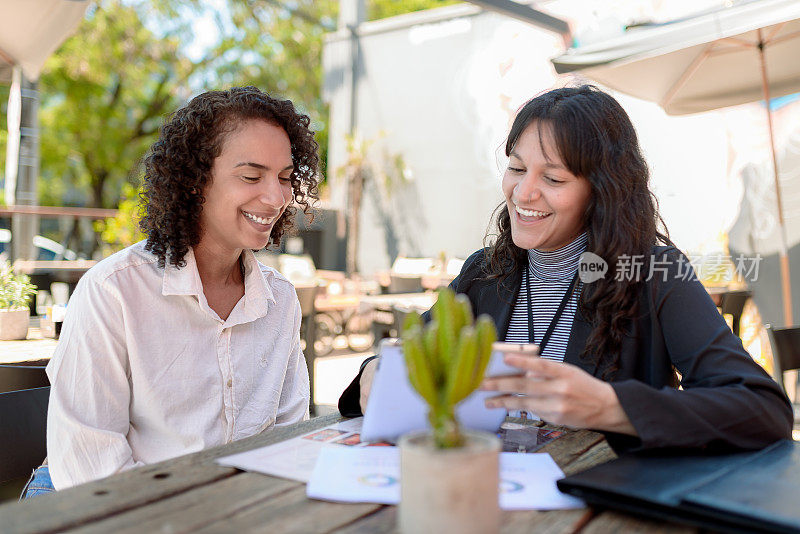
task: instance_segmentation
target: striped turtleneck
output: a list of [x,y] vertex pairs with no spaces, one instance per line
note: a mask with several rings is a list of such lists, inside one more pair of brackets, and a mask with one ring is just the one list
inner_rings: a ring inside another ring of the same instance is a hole
[[[578,268],[581,254],[585,251],[588,241],[588,233],[583,233],[568,245],[553,251],[543,251],[532,249],[528,251],[528,268],[523,273],[521,287],[513,310],[505,340],[510,343],[529,343],[527,305],[529,278],[532,292],[532,302],[535,343],[540,343],[554,316]],[[579,299],[581,286],[579,282],[564,310],[541,356],[550,360],[563,361]]]

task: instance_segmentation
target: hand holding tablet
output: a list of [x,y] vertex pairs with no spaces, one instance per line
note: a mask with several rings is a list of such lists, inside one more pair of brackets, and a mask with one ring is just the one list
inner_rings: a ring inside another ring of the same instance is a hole
[[[409,383],[401,345],[399,339],[383,340],[380,349],[380,356],[366,407],[361,437],[366,441],[382,439],[393,440],[407,432],[428,428],[427,409],[425,403]],[[463,426],[474,429],[495,432],[508,414],[504,408],[486,408],[484,399],[497,394],[496,392],[476,391],[459,404],[456,409],[457,418]],[[539,351],[535,345],[523,345],[496,343],[486,373],[488,377],[514,376],[523,373],[519,368],[510,366],[504,362],[505,353],[510,352],[534,355]]]
[[[525,371],[517,367],[512,366],[505,362],[505,354],[511,353],[517,355],[533,357],[538,357],[539,353],[539,347],[535,344],[522,344],[497,342],[493,344],[493,352],[492,361],[487,369],[486,377],[491,378],[505,376],[523,375]],[[500,356],[496,357],[499,352]]]

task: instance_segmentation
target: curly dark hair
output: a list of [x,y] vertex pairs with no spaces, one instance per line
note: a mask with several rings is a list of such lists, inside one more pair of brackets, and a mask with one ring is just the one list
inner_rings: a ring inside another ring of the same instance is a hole
[[[522,107],[515,118],[506,142],[505,153],[509,156],[524,129],[535,123],[538,128],[549,127],[561,160],[573,175],[587,179],[591,185],[591,199],[584,215],[588,236],[587,250],[608,261],[610,274],[617,272],[617,263],[626,256],[650,257],[653,246],[659,244],[672,245],[666,226],[658,211],[657,201],[648,186],[649,171],[641,151],[635,130],[626,112],[614,98],[591,85],[554,89],[534,98]],[[581,358],[590,357],[604,369],[604,376],[611,376],[617,369],[619,354],[628,321],[637,315],[642,282],[637,280],[616,280],[614,276],[608,276],[584,287],[581,293],[580,313],[593,325]],[[514,245],[511,234],[510,216],[504,201],[496,210],[497,237],[490,247],[487,275],[502,282],[518,269],[526,268],[526,251]]]
[[[258,119],[283,128],[289,137],[294,167],[291,177],[294,201],[302,207],[304,213],[312,218],[313,203],[318,199],[318,145],[309,126],[311,118],[298,112],[291,101],[274,98],[255,87],[237,87],[222,91],[211,91],[200,94],[170,116],[161,128],[160,135],[144,159],[143,215],[140,222],[141,229],[148,236],[145,248],[157,256],[161,268],[168,262],[177,267],[185,266],[185,256],[189,248],[198,244],[201,234],[200,216],[205,200],[204,193],[212,178],[211,173],[213,162],[221,153],[225,137],[244,121]],[[285,232],[292,228],[296,208],[290,205],[274,224],[268,245],[279,243]]]

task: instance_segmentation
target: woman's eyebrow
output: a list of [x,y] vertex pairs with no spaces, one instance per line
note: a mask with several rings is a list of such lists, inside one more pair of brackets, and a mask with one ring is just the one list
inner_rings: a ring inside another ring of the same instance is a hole
[[559,170],[568,171],[568,170],[564,165],[557,163],[551,162],[547,162],[544,166],[547,168],[555,169]]
[[[270,167],[259,163],[251,162],[238,162],[233,168],[238,168],[243,166],[247,166],[267,171],[270,170]],[[286,166],[280,171],[290,170],[294,168],[294,164],[290,164]]]

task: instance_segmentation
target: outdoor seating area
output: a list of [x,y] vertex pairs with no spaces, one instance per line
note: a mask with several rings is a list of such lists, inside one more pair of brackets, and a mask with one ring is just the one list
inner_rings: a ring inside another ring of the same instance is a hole
[[800,3],[796,0],[549,0],[543,3],[518,0],[253,0],[13,0],[0,4],[0,533],[448,533],[800,533],[800,38]]

